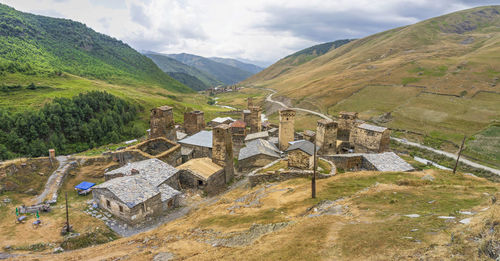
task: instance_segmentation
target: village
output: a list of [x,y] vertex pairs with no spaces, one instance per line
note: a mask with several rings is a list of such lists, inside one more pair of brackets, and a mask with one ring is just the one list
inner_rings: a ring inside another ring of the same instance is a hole
[[[320,172],[317,178],[324,178],[334,175],[339,168],[346,171],[367,170],[392,171],[413,171],[411,166],[389,150],[390,129],[367,124],[358,119],[356,112],[341,112],[338,121],[326,120],[318,120],[316,131],[295,132],[294,124],[296,111],[289,109],[279,110],[280,120],[278,127],[261,120],[261,107],[254,105],[252,98],[248,98],[247,109],[243,111],[240,119],[235,120],[229,117],[212,119],[206,126],[203,111],[193,111],[184,113],[184,122],[182,126],[174,124],[172,107],[162,106],[151,110],[150,127],[146,141],[110,154],[114,161],[118,162],[121,167],[104,173],[106,182],[92,187],[93,203],[99,208],[107,211],[129,226],[140,226],[144,223],[154,223],[160,217],[182,205],[181,195],[187,190],[197,190],[209,197],[222,193],[233,181],[248,177],[251,186],[264,182],[284,180],[297,177],[311,177],[315,163],[315,153],[319,158]],[[267,172],[266,169],[275,169],[274,165],[281,167],[276,170]]]

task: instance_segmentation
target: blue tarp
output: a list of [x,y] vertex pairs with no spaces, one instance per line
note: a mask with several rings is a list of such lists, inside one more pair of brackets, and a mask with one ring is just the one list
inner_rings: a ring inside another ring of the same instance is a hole
[[85,190],[86,190],[96,185],[94,184],[96,183],[93,183],[84,181],[82,182],[76,186],[75,187],[76,189]]

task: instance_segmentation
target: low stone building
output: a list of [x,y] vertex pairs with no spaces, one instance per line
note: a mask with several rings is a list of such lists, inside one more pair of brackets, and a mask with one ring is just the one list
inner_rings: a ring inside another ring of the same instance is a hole
[[193,188],[201,190],[205,192],[209,195],[213,195],[223,190],[225,186],[225,179],[224,168],[212,162],[211,158],[196,158],[198,159],[193,159],[177,167],[180,171],[180,183],[183,189],[189,188]]
[[245,143],[255,140],[259,139],[263,139],[267,140],[269,137],[269,135],[267,131],[264,131],[255,133],[248,134],[245,138]]
[[379,153],[384,152],[389,150],[390,140],[390,130],[384,127],[381,127],[364,123],[356,126],[351,132],[350,141],[351,146],[354,146],[354,151],[357,153]]
[[372,153],[366,154],[360,153],[346,154],[342,154],[327,156],[323,156],[333,162],[338,169],[342,169],[348,171],[372,170],[377,171],[397,171],[402,172],[411,171],[415,169],[409,164],[393,152],[386,152],[382,153]]
[[173,167],[158,159],[150,159],[142,161],[128,164],[125,166],[105,174],[109,180],[94,187],[92,191],[94,200],[100,208],[107,210],[115,216],[130,224],[138,224],[150,218],[154,218],[159,216],[165,211],[178,206],[178,196],[182,193],[175,189],[180,189],[179,180],[179,171]]
[[245,147],[240,150],[238,158],[238,167],[239,171],[245,171],[256,168],[264,166],[281,157],[279,149],[275,145],[268,141],[263,139],[259,139],[248,142]]
[[[286,151],[288,154],[288,166],[290,167],[302,169],[312,169],[314,162],[314,147],[315,145],[311,142],[305,140],[296,141],[290,142],[288,149]],[[320,148],[316,147],[317,151]]]
[[212,157],[212,138],[213,136],[212,131],[207,131],[203,130],[195,134],[184,139],[179,141],[179,143],[182,147],[182,152],[181,150],[182,158],[188,159],[193,158]]
[[181,146],[174,142],[163,137],[157,137],[159,138],[150,139],[130,147],[124,150],[118,151],[112,154],[114,160],[119,162],[121,166],[122,165],[132,162],[143,160],[156,158],[161,160],[171,165],[176,166],[180,164],[182,160],[181,157]]

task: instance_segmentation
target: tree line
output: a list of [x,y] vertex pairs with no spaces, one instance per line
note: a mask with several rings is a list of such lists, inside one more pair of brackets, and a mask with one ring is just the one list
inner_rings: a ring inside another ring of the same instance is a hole
[[39,110],[13,113],[0,109],[0,159],[4,160],[21,156],[34,157],[48,155],[48,149],[53,148],[60,154],[69,154],[86,150],[92,148],[143,135],[140,127],[134,126],[133,121],[137,119],[141,107],[114,96],[106,92],[93,91],[86,93],[80,94],[72,98],[56,98],[51,102],[46,104]]

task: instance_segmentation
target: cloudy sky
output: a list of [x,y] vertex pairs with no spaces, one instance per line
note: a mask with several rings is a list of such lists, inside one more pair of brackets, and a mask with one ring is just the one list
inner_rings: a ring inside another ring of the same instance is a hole
[[117,0],[0,0],[0,2],[11,6],[21,11],[79,21],[99,32],[118,38],[138,50],[148,50],[165,53],[176,53],[183,52],[206,56],[230,57],[258,61],[265,64],[269,64],[291,53],[315,44],[346,38],[358,38],[396,27],[411,24],[425,19],[455,11],[483,5],[499,4],[500,0],[271,0]]

